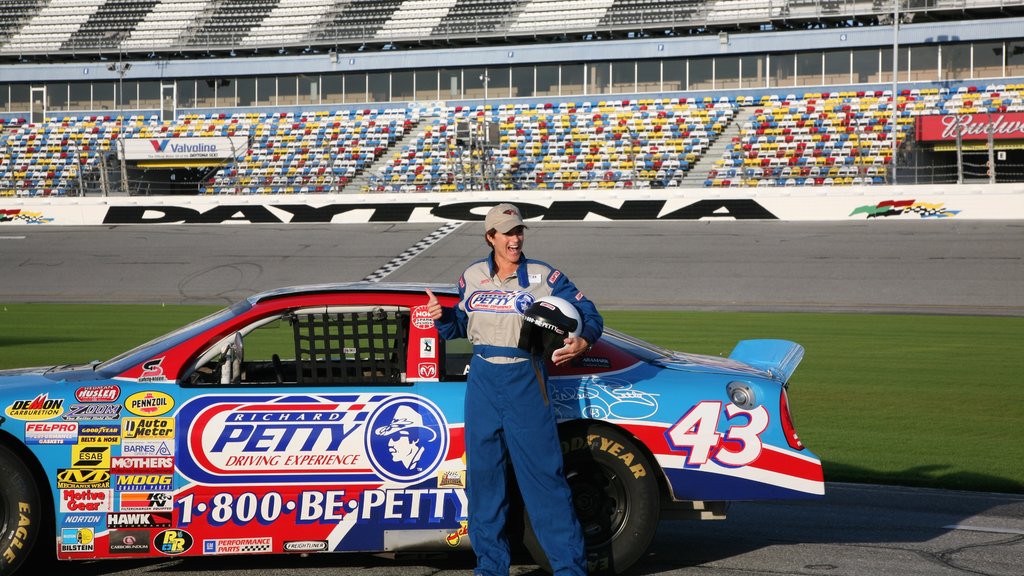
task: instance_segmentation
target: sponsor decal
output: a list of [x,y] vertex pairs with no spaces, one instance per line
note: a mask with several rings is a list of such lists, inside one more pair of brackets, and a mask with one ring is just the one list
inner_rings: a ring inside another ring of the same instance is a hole
[[107,403],[116,401],[120,394],[120,388],[115,385],[106,385],[102,386],[95,386],[79,388],[75,393],[75,397],[78,402],[87,403]]
[[203,542],[203,553],[211,555],[222,554],[268,553],[273,551],[272,541],[272,537],[252,537],[250,538],[240,538],[205,540]]
[[437,363],[419,363],[417,370],[419,379],[426,380],[437,380],[438,376]]
[[446,542],[449,547],[457,547],[461,542],[464,537],[468,537],[468,521],[462,520],[459,527],[455,532],[451,533],[446,536]]
[[554,285],[554,284],[560,277],[562,273],[558,270],[554,270],[547,279],[547,283],[550,285]]
[[125,492],[119,494],[119,509],[123,511],[170,511],[173,507],[173,497],[171,492]]
[[150,552],[150,539],[151,531],[147,530],[111,530],[109,533],[109,552],[112,554],[141,554]]
[[75,468],[95,468],[106,469],[110,467],[110,447],[101,445],[77,445],[72,447],[72,466]]
[[79,430],[78,442],[81,444],[90,444],[113,445],[119,444],[121,440],[120,436],[121,428],[119,424],[105,424],[101,425],[89,424],[81,424]]
[[[366,213],[365,222],[408,222],[415,211],[427,208],[433,217],[455,222],[482,221],[484,216],[475,213],[479,208],[491,206],[486,202],[463,202],[446,204],[425,202],[407,203],[382,202],[318,205],[291,203],[259,205],[235,204],[219,204],[207,210],[182,206],[152,205],[109,206],[103,224],[166,224],[170,223],[211,224],[248,222],[253,223],[331,223],[337,216],[356,211],[361,215]],[[595,201],[554,201],[548,206],[520,202],[519,207],[539,220],[582,221],[596,216],[609,220],[692,220],[711,219],[722,220],[779,219],[754,199],[715,199],[701,199],[676,209],[666,211],[668,200],[637,200],[615,201],[615,206]]]
[[59,469],[56,476],[58,488],[76,488],[106,489],[110,488],[110,475],[109,471],[96,469],[86,469],[70,468],[68,469]]
[[171,526],[171,512],[158,513],[138,512],[118,512],[107,514],[107,527],[112,529],[125,528],[165,528]]
[[328,547],[328,543],[325,541],[288,541],[283,544],[283,550],[286,552],[314,552],[327,551]]
[[126,439],[167,439],[174,438],[175,429],[173,418],[167,417],[165,418],[126,418],[122,420],[122,436]]
[[62,524],[66,526],[83,525],[99,525],[103,520],[102,514],[69,514],[64,516]]
[[172,457],[160,456],[120,456],[111,458],[109,467],[112,474],[140,473],[151,473],[172,472],[174,468],[174,461]]
[[72,421],[109,420],[116,420],[120,418],[122,406],[118,404],[86,404],[82,403],[69,405],[67,413],[61,416],[61,420]]
[[174,452],[174,443],[169,440],[128,440],[121,443],[121,456],[173,456]]
[[42,393],[31,400],[19,400],[14,402],[6,408],[5,413],[9,416],[16,419],[34,421],[51,419],[63,413],[63,399],[48,399],[48,393]]
[[439,488],[466,488],[466,472],[463,470],[446,470],[438,473],[437,484]]
[[413,326],[419,329],[424,330],[432,329],[434,326],[434,321],[430,314],[426,305],[412,307],[411,320]]
[[120,474],[115,477],[115,487],[118,491],[125,492],[150,492],[169,491],[173,485],[173,474]]
[[420,358],[435,358],[437,348],[436,343],[436,339],[431,337],[424,338],[420,338]]
[[466,309],[470,312],[485,312],[503,314],[523,314],[529,306],[533,304],[535,297],[528,292],[516,291],[510,292],[498,290],[472,292],[466,300]]
[[33,211],[28,211],[17,209],[0,209],[0,223],[15,222],[19,222],[27,224],[44,224],[52,222],[55,219],[51,217],[45,217],[43,212]]
[[193,545],[193,538],[187,531],[176,529],[164,530],[156,534],[153,540],[156,550],[162,554],[173,555],[181,554],[188,551]]
[[78,440],[79,428],[79,424],[75,423],[57,422],[27,422],[25,425],[25,444],[75,444]]
[[255,395],[251,396],[203,396],[192,399],[179,409],[181,421],[190,423],[186,432],[188,449],[176,455],[179,472],[189,478],[203,483],[220,484],[241,482],[294,484],[298,482],[369,481],[377,479],[367,461],[362,440],[368,415],[388,395],[348,394],[344,395],[290,396]]
[[112,510],[113,491],[109,489],[60,489],[60,511],[73,513],[84,512],[107,512]]
[[381,477],[398,482],[416,482],[432,474],[438,467],[447,453],[448,446],[447,423],[438,407],[424,398],[409,396],[396,396],[378,406],[368,420],[366,434],[366,451],[374,468]]
[[139,383],[154,382],[167,382],[168,380],[164,374],[162,364],[164,357],[153,359],[146,362],[142,365],[143,370],[137,380]]
[[944,203],[928,203],[912,200],[886,200],[874,205],[868,205],[857,207],[849,215],[865,214],[867,218],[892,217],[917,214],[921,219],[934,218],[948,218],[953,217],[960,213],[960,210],[952,210],[946,209]]
[[166,393],[155,391],[145,391],[133,394],[125,400],[125,408],[133,414],[150,417],[155,416],[160,416],[169,412],[173,409],[174,401],[172,397]]
[[94,552],[94,541],[95,537],[93,529],[89,527],[83,527],[79,528],[61,528],[60,552],[65,553]]

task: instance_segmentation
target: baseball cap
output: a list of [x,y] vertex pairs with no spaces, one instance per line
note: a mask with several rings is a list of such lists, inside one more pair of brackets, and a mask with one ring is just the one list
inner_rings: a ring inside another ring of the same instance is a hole
[[485,218],[485,231],[489,231],[493,228],[502,233],[507,233],[514,228],[518,226],[525,226],[518,208],[512,204],[508,203],[501,203],[490,209]]

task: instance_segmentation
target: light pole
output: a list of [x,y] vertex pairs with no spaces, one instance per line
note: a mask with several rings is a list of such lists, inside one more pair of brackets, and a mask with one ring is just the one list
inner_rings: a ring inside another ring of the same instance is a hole
[[899,47],[898,35],[899,33],[899,4],[900,0],[894,0],[893,21],[893,58],[892,101],[891,122],[892,146],[890,170],[891,170],[891,181],[894,186],[897,182],[897,163],[898,141],[898,77],[899,71],[898,67],[899,59],[898,55]]
[[484,93],[483,94],[483,132],[478,141],[479,142],[481,173],[481,190],[488,188],[487,159],[488,119],[487,97],[488,93],[489,76],[486,71],[479,76],[483,84]]
[[[127,182],[127,175],[124,156],[123,136],[124,120],[123,81],[126,74],[131,68],[131,63],[127,63],[121,62],[119,54],[119,62],[108,64],[107,69],[118,74],[118,86],[116,98],[116,102],[118,110],[118,125],[119,129],[117,139],[117,144],[120,150],[119,158],[121,173],[121,190],[123,194],[128,195]],[[104,196],[107,192],[104,188]]]

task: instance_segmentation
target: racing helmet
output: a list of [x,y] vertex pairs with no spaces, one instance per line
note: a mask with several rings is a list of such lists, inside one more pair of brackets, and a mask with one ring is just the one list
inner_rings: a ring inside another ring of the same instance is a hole
[[552,354],[555,350],[564,346],[564,340],[571,336],[578,336],[582,330],[583,322],[578,310],[569,302],[563,298],[552,296],[538,298],[524,313],[524,322],[520,333],[519,348],[550,361]]

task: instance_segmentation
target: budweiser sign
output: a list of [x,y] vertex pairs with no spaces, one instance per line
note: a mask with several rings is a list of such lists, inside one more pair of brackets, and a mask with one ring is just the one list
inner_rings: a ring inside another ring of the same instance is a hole
[[921,141],[956,141],[958,131],[962,140],[986,140],[991,129],[993,139],[1005,140],[1016,139],[1024,139],[1024,113],[1002,113],[960,114],[920,116],[916,118],[916,140]]

